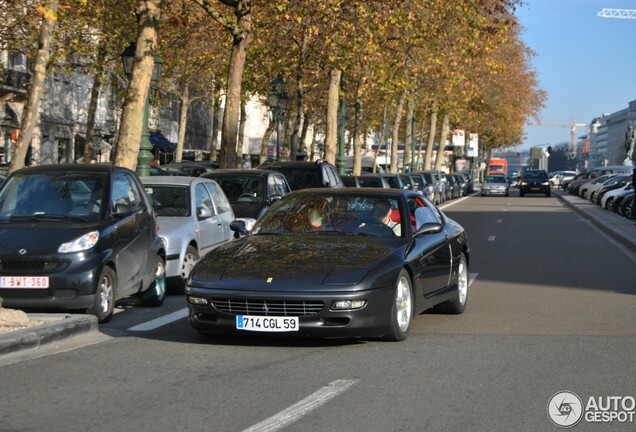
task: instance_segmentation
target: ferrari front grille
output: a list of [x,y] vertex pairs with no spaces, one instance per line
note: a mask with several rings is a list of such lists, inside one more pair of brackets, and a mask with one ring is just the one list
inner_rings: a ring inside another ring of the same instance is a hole
[[247,300],[225,299],[213,299],[212,302],[213,307],[222,312],[235,315],[243,314],[244,315],[271,316],[295,316],[297,317],[314,315],[320,312],[324,307],[324,303],[320,301],[302,301],[266,300]]

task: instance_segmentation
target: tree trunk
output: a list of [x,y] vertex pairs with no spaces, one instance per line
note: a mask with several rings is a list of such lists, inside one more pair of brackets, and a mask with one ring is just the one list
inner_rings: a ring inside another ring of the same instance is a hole
[[431,162],[433,150],[436,131],[437,121],[437,115],[438,105],[437,101],[434,101],[431,111],[431,122],[427,146],[425,154],[424,167],[425,170],[431,170]]
[[312,151],[310,147],[311,144],[307,144],[307,136],[308,130],[310,123],[310,114],[308,110],[303,113],[303,122],[299,145],[301,149],[304,149],[305,155],[307,160],[310,160],[309,156]]
[[422,169],[423,164],[422,156],[423,146],[424,141],[425,143],[425,138],[428,139],[428,135],[426,133],[426,116],[422,114],[422,119],[420,133],[420,139],[418,151],[417,155],[417,159],[415,161],[413,169],[414,171]]
[[393,126],[392,137],[391,151],[390,168],[390,173],[398,173],[398,162],[397,158],[398,154],[399,136],[399,129],[402,116],[403,107],[406,94],[402,93],[398,101],[395,118]]
[[435,166],[435,170],[440,170],[445,159],[445,151],[446,143],[448,135],[450,128],[449,121],[449,117],[448,113],[445,113],[443,119],[440,139],[440,143],[438,149],[436,157]]
[[387,115],[388,105],[388,101],[385,101],[383,113],[382,126],[378,143],[374,156],[373,164],[373,168],[372,172],[376,172],[377,161],[380,150],[384,142],[385,137],[386,133]]
[[405,173],[410,166],[412,158],[412,147],[414,130],[413,126],[414,106],[414,102],[411,96],[407,101],[407,110],[405,122],[404,151],[404,156],[403,165]]
[[238,31],[233,34],[233,40],[230,58],[223,125],[221,141],[221,157],[220,164],[221,168],[231,168],[236,166],[236,149],[238,137],[238,126],[240,111],[242,81],[246,58],[251,32],[252,25],[251,6],[251,0],[238,0],[236,8],[237,24]]
[[290,161],[295,160],[295,155],[291,154],[290,144],[291,140],[290,132],[292,129],[293,117],[292,112],[288,111],[283,118],[282,123],[284,125],[284,129],[282,132],[282,149],[281,160],[286,161]]
[[338,126],[338,111],[340,91],[341,70],[333,69],[330,74],[330,79],[327,112],[327,123],[325,143],[325,159],[334,166],[336,161]]
[[301,145],[301,124],[303,121],[304,97],[303,81],[304,73],[304,64],[307,44],[306,39],[306,35],[303,33],[301,42],[299,48],[296,73],[296,109],[291,138],[291,152],[294,160],[296,155],[300,149]]
[[177,143],[174,160],[176,162],[180,162],[182,161],[186,130],[187,122],[187,115],[190,104],[189,89],[189,83],[186,82],[182,91],[179,97],[180,101],[180,110],[179,123],[178,130],[179,130]]
[[[245,127],[247,118],[246,109],[246,102],[245,98],[242,98],[240,106],[240,117],[238,139],[236,153],[237,155],[241,154],[241,159],[237,158],[236,165],[237,169],[238,168],[242,167],[242,163],[243,159],[244,151]],[[248,150],[248,156],[249,154],[249,148]]]
[[219,127],[219,115],[221,104],[221,85],[217,82],[215,85],[213,96],[212,130],[212,134],[210,144],[210,162],[217,162],[217,146]]
[[353,175],[361,175],[362,167],[362,159],[361,148],[362,144],[361,135],[361,127],[363,114],[362,105],[362,100],[363,84],[362,80],[359,80],[356,87],[356,90],[354,106],[354,125],[352,134],[353,144],[352,142],[353,150]]
[[261,146],[259,161],[260,164],[264,163],[268,158],[268,146],[271,136],[275,130],[276,122],[274,121],[270,121],[262,139]]
[[45,11],[39,34],[38,47],[33,66],[33,76],[30,84],[30,88],[21,123],[21,130],[15,146],[15,151],[8,170],[9,174],[25,165],[25,160],[35,127],[39,122],[39,108],[42,94],[44,90],[44,86],[49,58],[52,35],[57,18],[58,0],[49,0],[44,7]]
[[[94,156],[95,150],[93,146],[94,140],[95,116],[96,118],[97,107],[101,88],[105,65],[106,49],[106,43],[102,40],[97,54],[95,75],[92,88],[87,114],[87,120],[85,140],[85,145],[83,159],[84,163],[90,163]],[[98,153],[101,153],[101,151],[98,146]],[[98,143],[99,147],[102,142]]]
[[138,30],[136,44],[135,58],[123,109],[117,144],[114,164],[135,170],[141,142],[145,104],[148,95],[154,62],[154,55],[157,45],[157,35],[160,17],[161,0],[141,0],[137,9],[138,22]]

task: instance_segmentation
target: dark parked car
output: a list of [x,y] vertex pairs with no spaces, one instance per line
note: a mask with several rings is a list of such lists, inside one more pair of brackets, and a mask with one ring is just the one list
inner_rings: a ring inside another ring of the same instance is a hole
[[445,202],[447,198],[446,183],[443,179],[443,175],[440,171],[436,170],[425,170],[423,171],[416,171],[412,174],[421,174],[424,178],[427,185],[432,185],[433,189],[434,199],[431,200],[436,204],[439,204]]
[[551,189],[548,174],[545,170],[527,169],[522,174],[518,183],[519,193],[522,198],[525,194],[532,193],[544,194],[547,198],[551,196]]
[[166,175],[183,175],[195,177],[201,176],[202,174],[214,171],[214,168],[208,164],[201,164],[196,162],[188,161],[183,161],[179,162],[171,162],[167,164],[159,166],[158,168],[168,173]]
[[345,187],[335,167],[326,161],[322,160],[312,162],[293,161],[287,162],[282,161],[274,162],[265,162],[256,168],[274,170],[282,173],[286,178],[292,190],[297,190],[311,188],[322,188]]
[[344,176],[341,178],[345,186],[350,187],[368,187],[387,188],[391,188],[388,182],[383,176],[376,174],[366,174],[359,176]]
[[278,171],[259,169],[221,169],[201,176],[217,181],[230,202],[237,218],[249,218],[258,219],[271,204],[290,192],[290,187],[284,175]]
[[439,193],[439,189],[435,187],[434,183],[430,183],[434,181],[434,180],[431,174],[421,173],[410,173],[409,176],[414,186],[412,190],[416,190],[436,205],[441,203],[442,199]]
[[[423,311],[438,305],[441,312],[462,313],[467,302],[469,249],[464,229],[417,192],[392,189],[341,188],[295,191],[276,202],[243,238],[221,246],[210,253],[195,266],[186,290],[190,324],[202,334],[260,332],[292,335],[360,337],[384,337],[389,340],[402,340],[407,337],[413,319]],[[233,223],[233,228],[243,232],[242,221]]]
[[165,249],[157,233],[155,217],[152,206],[139,180],[133,172],[124,168],[103,164],[87,165],[69,164],[29,167],[18,170],[7,179],[0,189],[0,292],[6,306],[16,308],[48,308],[82,310],[95,315],[100,322],[108,321],[112,315],[115,302],[124,297],[137,294],[143,305],[158,306],[163,303],[165,292]]

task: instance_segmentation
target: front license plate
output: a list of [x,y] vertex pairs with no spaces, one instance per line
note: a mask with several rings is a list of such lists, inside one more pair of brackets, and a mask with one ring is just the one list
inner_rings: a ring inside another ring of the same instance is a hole
[[299,322],[298,317],[277,317],[259,316],[237,315],[236,320],[236,328],[239,330],[253,331],[270,332],[282,332],[299,331]]
[[24,276],[2,276],[0,279],[0,288],[23,289],[49,289],[49,280],[48,276],[38,276],[34,277]]
[[540,191],[540,188],[538,187],[534,187],[530,189],[533,191]]

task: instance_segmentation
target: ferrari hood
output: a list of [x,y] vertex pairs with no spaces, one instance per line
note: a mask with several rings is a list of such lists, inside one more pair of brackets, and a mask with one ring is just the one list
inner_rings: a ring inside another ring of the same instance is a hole
[[198,264],[193,277],[193,283],[206,285],[206,281],[219,283],[224,286],[245,287],[255,290],[268,290],[281,291],[318,288],[329,290],[328,286],[338,287],[355,284],[361,281],[368,272],[396,248],[395,242],[391,247],[369,237],[357,236],[325,235],[314,234],[305,236],[269,235],[250,236],[243,240],[227,244],[210,253]]

